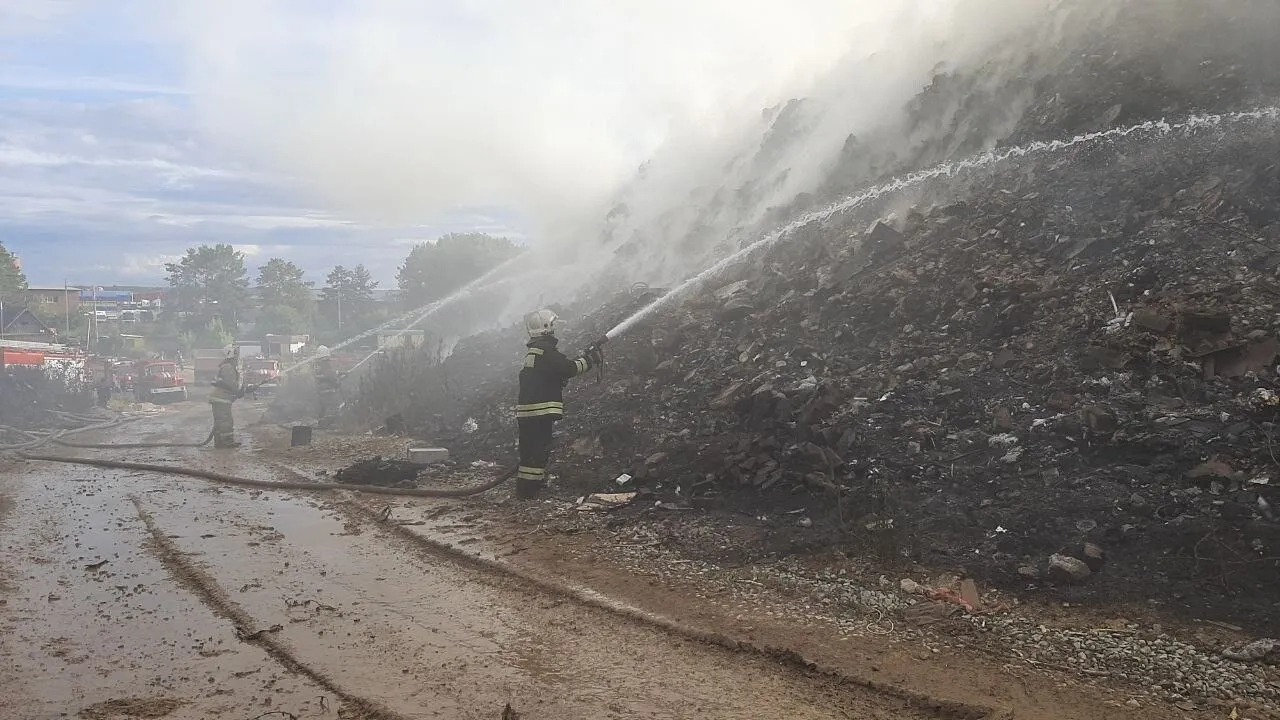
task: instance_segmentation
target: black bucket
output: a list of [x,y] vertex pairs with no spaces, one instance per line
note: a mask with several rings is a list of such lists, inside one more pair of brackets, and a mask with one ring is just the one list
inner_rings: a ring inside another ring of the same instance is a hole
[[295,426],[292,428],[291,447],[303,446],[309,446],[312,441],[312,428],[309,426]]

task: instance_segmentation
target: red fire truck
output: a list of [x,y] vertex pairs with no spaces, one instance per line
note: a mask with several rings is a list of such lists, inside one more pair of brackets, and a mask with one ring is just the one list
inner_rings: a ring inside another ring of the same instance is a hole
[[175,362],[158,360],[147,360],[137,363],[133,377],[135,398],[140,402],[148,402],[159,404],[188,400],[188,392],[185,381],[179,372]]

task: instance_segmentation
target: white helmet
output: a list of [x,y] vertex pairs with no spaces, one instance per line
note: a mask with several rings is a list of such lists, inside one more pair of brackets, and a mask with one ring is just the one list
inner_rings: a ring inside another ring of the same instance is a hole
[[322,345],[317,348],[316,353],[317,359],[323,359],[331,357],[331,351],[329,347]]
[[555,331],[554,326],[558,316],[552,311],[548,309],[544,309],[526,314],[524,320],[527,333],[531,338],[554,335]]

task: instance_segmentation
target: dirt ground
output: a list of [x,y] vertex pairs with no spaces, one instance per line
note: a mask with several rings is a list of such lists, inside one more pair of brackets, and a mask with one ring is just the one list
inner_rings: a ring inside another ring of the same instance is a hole
[[[856,621],[874,632],[836,632],[784,590],[747,581],[741,594],[686,569],[695,565],[675,557],[641,558],[646,548],[600,532],[564,532],[531,517],[528,507],[509,501],[506,489],[467,500],[413,500],[341,493],[261,491],[148,473],[13,461],[0,469],[0,717],[26,719],[72,717],[100,720],[224,718],[250,720],[301,718],[735,718],[1132,718],[1227,717],[1227,713],[1133,701],[1134,688],[1062,669],[1018,666],[989,652],[876,631],[876,618]],[[255,479],[294,480],[343,466],[362,454],[393,451],[397,442],[318,435],[313,448],[290,449],[283,428],[257,424],[263,406],[247,402],[238,407],[246,447],[236,452],[207,449],[66,450],[134,461],[194,466]],[[102,441],[127,442],[198,438],[207,431],[207,409],[193,401],[103,435]]]

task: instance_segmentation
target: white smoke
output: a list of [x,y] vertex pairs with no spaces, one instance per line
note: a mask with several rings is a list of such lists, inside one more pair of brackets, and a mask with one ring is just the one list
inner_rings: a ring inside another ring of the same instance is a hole
[[872,29],[892,21],[892,12],[841,0],[804,0],[786,5],[768,0],[561,0],[557,2],[486,0],[424,3],[413,0],[373,0],[320,10],[311,3],[282,0],[190,0],[172,4],[171,16],[190,51],[189,80],[208,128],[250,159],[289,172],[344,210],[381,219],[416,220],[432,212],[465,205],[507,205],[540,217],[569,217],[609,196],[668,136],[672,127],[693,128],[710,140],[781,95],[802,91]]
[[[768,210],[818,186],[849,135],[908,146],[914,139],[899,130],[905,105],[941,69],[969,66],[1003,55],[1016,59],[1056,41],[1074,25],[1053,18],[1062,0],[921,0],[909,4],[845,0],[561,0],[557,1],[483,0],[425,3],[414,0],[377,0],[321,6],[301,0],[186,0],[169,4],[165,17],[189,50],[189,83],[208,131],[245,160],[294,177],[333,209],[376,221],[427,221],[436,212],[467,205],[505,205],[539,221],[541,241],[523,261],[529,281],[518,283],[501,315],[561,298],[604,270],[624,279],[669,282],[704,266],[721,242],[752,230]],[[756,151],[788,100],[809,98],[793,115],[797,131],[760,156]],[[633,239],[639,251],[621,260],[613,252]],[[1076,0],[1072,6],[1104,8],[1104,0]],[[622,202],[627,209],[602,225],[603,217]]]

